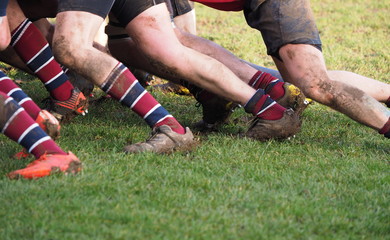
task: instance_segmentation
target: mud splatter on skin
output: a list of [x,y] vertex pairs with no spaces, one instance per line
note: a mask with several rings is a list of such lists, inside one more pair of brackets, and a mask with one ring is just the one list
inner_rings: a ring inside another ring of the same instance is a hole
[[[100,81],[104,80],[107,66],[110,66],[109,62],[105,59],[109,58],[109,56],[103,53],[99,52],[91,47],[93,49],[77,49],[73,47],[75,44],[68,40],[68,38],[64,36],[61,36],[56,39],[54,50],[54,54],[59,61],[63,64],[89,80],[93,80],[94,84],[100,84]],[[68,35],[77,34],[72,32]],[[70,36],[69,39],[73,39]]]
[[157,27],[157,19],[155,17],[149,16],[138,16],[139,21],[142,21],[143,25],[147,28],[150,28],[159,30],[159,27]]
[[61,61],[61,63],[68,65],[72,65],[73,66],[75,62],[75,60],[70,53],[68,49],[68,47],[70,44],[70,42],[66,40],[65,36],[61,36],[56,39],[56,40],[53,47],[53,52],[56,57]]
[[287,52],[287,57],[291,60],[293,60],[295,57],[295,51],[294,51],[290,49],[288,49]]
[[[378,113],[389,114],[385,107],[381,109],[379,105],[375,100],[368,96],[362,91],[352,86],[348,85],[329,79],[325,76],[320,76],[317,78],[309,78],[314,82],[319,82],[318,84],[301,90],[312,92],[307,94],[307,95],[315,100],[332,108],[333,109],[345,114],[354,120],[370,127],[377,128],[378,118]],[[314,74],[312,70],[312,74]]]
[[300,82],[307,83],[313,83],[308,86],[303,86],[302,89],[307,96],[313,98],[313,99],[334,109],[345,113],[347,109],[359,111],[359,107],[358,107],[363,100],[364,93],[360,90],[352,86],[346,85],[332,80],[328,78],[325,72],[314,69],[308,69],[306,73],[303,78]]

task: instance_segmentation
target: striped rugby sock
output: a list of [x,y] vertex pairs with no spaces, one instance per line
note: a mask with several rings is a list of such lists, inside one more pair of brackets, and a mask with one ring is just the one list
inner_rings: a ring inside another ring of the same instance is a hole
[[263,119],[270,120],[275,120],[279,119],[283,117],[284,112],[286,109],[270,98],[270,96],[266,94],[265,93],[263,89],[258,89],[257,91],[252,97],[245,105],[244,108],[246,112],[251,113],[255,116],[256,116]]
[[0,131],[8,137],[21,145],[37,158],[46,153],[55,154],[66,154],[38,125],[28,114],[12,97],[7,96],[4,92],[0,92],[0,105],[2,105],[0,108],[0,114],[3,118],[0,118]]
[[54,99],[61,101],[68,100],[71,96],[72,91],[74,87],[70,82],[58,62],[54,59],[53,54],[49,45],[45,38],[32,22],[26,19],[12,32],[11,44],[20,57],[44,84],[46,88]]
[[153,128],[163,125],[168,125],[174,131],[180,134],[184,134],[185,130],[175,118],[164,108],[158,103],[154,97],[145,90],[131,72],[123,64],[119,62],[101,86],[102,90],[109,94],[124,105],[129,107],[141,117],[145,120],[148,125]]
[[12,80],[1,71],[0,72],[0,91],[4,92],[6,94],[14,99],[19,105],[25,109],[27,113],[32,117],[30,118],[36,119],[38,115],[41,110],[39,106],[29,97],[24,93],[22,89],[17,86]]
[[252,87],[257,90],[260,89],[264,89],[266,94],[268,94],[272,99],[277,100],[282,97],[284,96],[285,92],[284,87],[283,89],[284,82],[280,80],[272,75],[268,73],[260,71],[257,71],[256,73],[249,82],[248,84]]

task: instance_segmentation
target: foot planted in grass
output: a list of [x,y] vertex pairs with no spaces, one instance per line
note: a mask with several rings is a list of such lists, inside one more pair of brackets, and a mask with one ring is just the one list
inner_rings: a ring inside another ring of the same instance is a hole
[[81,170],[81,162],[73,153],[69,152],[67,155],[59,154],[44,154],[38,159],[29,164],[26,168],[14,171],[8,174],[9,179],[15,179],[24,178],[29,179],[45,177],[57,172],[62,172],[66,174],[72,173],[75,174]]
[[179,134],[173,131],[170,127],[166,125],[162,125],[154,129],[153,130],[150,137],[144,142],[137,143],[125,146],[124,151],[127,153],[156,152],[154,153],[169,153],[175,151],[179,151],[177,150],[184,151],[191,150],[195,146],[195,142],[194,137],[191,131],[187,126],[185,134]]
[[300,131],[301,122],[297,113],[296,113],[291,109],[286,109],[283,115],[283,117],[277,120],[267,120],[256,117],[253,119],[251,124],[244,136],[257,140],[261,141],[265,141],[273,139],[278,140],[286,139],[293,136]]
[[72,120],[75,116],[80,115],[85,115],[88,111],[88,107],[89,103],[87,99],[84,95],[78,88],[74,88],[71,95],[70,99],[64,101],[60,101],[50,98],[46,102],[46,107],[49,111],[52,114],[60,121],[63,123]]
[[[309,103],[305,96],[299,88],[289,83],[285,82],[283,85],[284,90],[285,94],[280,98],[276,100],[277,103],[286,108],[290,108],[294,110],[296,114],[301,115],[304,110],[305,110]],[[265,89],[265,92],[267,92],[267,89]]]

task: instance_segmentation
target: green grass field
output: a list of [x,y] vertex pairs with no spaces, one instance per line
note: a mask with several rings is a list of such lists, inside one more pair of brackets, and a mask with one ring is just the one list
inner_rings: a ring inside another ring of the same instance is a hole
[[[237,137],[247,127],[240,117],[247,115],[240,109],[234,113],[231,123],[223,127],[220,132],[207,135],[196,135],[200,143],[193,152],[177,152],[170,155],[143,154],[126,156],[121,150],[126,143],[144,140],[151,131],[144,122],[129,110],[113,101],[108,100],[91,106],[88,115],[62,126],[62,135],[58,142],[63,149],[72,151],[83,161],[83,173],[73,176],[56,175],[32,181],[26,180],[11,181],[5,176],[8,172],[24,167],[31,160],[14,160],[11,156],[20,150],[20,146],[0,135],[0,239],[95,239],[302,239],[390,239],[390,173],[389,168],[390,142],[375,132],[328,108],[315,103],[304,112],[302,131],[294,138],[284,142],[272,141],[263,143]],[[390,1],[336,0],[312,0],[312,4],[324,45],[324,53],[329,69],[347,70],[390,83],[390,46]],[[199,35],[214,40],[242,58],[258,64],[273,67],[271,59],[267,56],[259,33],[248,28],[241,13],[226,14],[196,4]],[[153,95],[184,125],[189,125],[202,117],[194,98],[152,91]],[[48,95],[39,81],[13,69],[6,72],[15,79],[31,79],[20,86],[38,103]]]

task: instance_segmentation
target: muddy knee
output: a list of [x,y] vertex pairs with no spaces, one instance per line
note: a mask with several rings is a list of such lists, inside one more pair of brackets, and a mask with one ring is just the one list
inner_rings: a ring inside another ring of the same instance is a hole
[[324,81],[316,85],[309,88],[305,88],[304,91],[307,96],[318,102],[328,106],[335,109],[339,109],[340,105],[344,105],[348,102],[355,101],[361,102],[364,97],[364,92],[357,88],[353,86],[331,80],[327,80],[329,81]]
[[69,67],[74,65],[78,56],[77,56],[80,50],[79,49],[75,49],[70,42],[65,39],[65,37],[59,37],[61,38],[54,39],[53,42],[53,54],[58,62],[64,65]]

